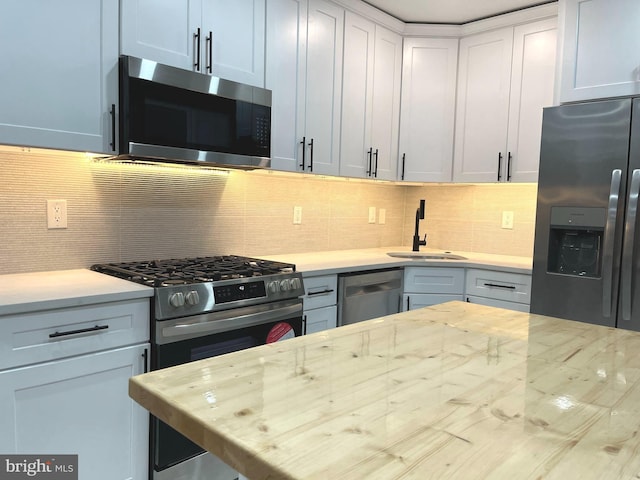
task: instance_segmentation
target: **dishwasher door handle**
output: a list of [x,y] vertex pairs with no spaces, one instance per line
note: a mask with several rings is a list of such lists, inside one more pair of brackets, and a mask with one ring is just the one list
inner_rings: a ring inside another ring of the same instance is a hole
[[397,290],[401,288],[400,282],[387,282],[383,283],[364,285],[358,285],[350,286],[346,288],[346,297],[371,294],[393,290]]

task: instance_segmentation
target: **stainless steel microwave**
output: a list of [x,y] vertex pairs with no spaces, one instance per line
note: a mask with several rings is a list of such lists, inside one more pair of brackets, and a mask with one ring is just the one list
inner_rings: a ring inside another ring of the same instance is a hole
[[163,161],[207,165],[220,165],[241,168],[266,168],[270,166],[271,100],[271,91],[165,65],[153,61],[122,55],[119,66],[119,102],[120,110],[118,159]]

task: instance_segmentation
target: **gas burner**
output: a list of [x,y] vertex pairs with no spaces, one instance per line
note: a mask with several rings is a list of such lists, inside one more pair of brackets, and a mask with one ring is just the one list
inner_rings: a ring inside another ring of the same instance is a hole
[[199,257],[180,259],[171,259],[103,264],[94,265],[90,269],[153,287],[161,287],[202,283],[257,277],[268,275],[290,274],[295,272],[295,265],[241,256],[227,255],[223,256]]

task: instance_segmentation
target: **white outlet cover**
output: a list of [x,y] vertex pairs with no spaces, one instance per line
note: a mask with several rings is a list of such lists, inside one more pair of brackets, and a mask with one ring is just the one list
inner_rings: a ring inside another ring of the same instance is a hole
[[47,229],[63,229],[67,228],[67,201],[63,199],[54,199],[50,200],[47,200]]

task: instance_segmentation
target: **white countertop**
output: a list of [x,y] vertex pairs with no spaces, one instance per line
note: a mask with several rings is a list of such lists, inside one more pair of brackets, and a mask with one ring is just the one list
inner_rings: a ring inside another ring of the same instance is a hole
[[149,297],[154,296],[152,288],[85,269],[68,270],[0,275],[0,316],[60,308]]
[[455,266],[459,267],[493,269],[514,273],[531,274],[532,270],[532,257],[511,256],[459,251],[452,251],[422,247],[419,252],[438,253],[451,253],[463,256],[467,260],[443,260],[407,259],[388,256],[387,252],[411,252],[411,247],[406,246],[392,247],[301,253],[274,255],[264,255],[259,257],[262,258],[296,264],[296,270],[300,272],[305,276],[343,273],[384,268],[415,266]]

